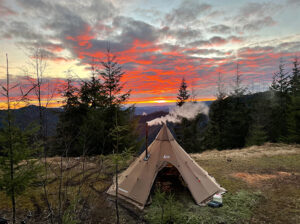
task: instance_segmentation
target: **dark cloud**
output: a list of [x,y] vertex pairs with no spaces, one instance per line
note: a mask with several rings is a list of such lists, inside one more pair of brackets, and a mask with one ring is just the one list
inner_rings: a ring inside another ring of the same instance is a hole
[[2,37],[9,39],[14,38],[16,44],[26,49],[26,51],[31,52],[34,50],[32,49],[40,48],[42,49],[47,57],[47,59],[52,60],[56,59],[61,58],[57,53],[62,51],[64,49],[62,44],[58,43],[55,43],[51,42],[51,36],[46,35],[41,32],[39,33],[36,31],[26,23],[21,21],[11,21],[9,24],[5,25],[5,30],[2,34]]
[[27,23],[20,21],[11,21],[6,27],[4,35],[8,35],[12,36],[16,38],[19,38],[27,40],[36,41],[44,39],[44,36],[41,34],[35,32]]
[[271,2],[252,2],[245,4],[240,10],[240,12],[238,16],[238,19],[243,20],[243,19],[256,18],[260,19],[261,18],[276,12],[279,10],[280,10],[281,6],[275,3]]
[[176,8],[166,15],[165,19],[167,24],[174,24],[178,25],[180,24],[184,25],[189,22],[196,20],[199,16],[208,11],[213,7],[209,4],[205,3],[200,3],[199,1],[195,0],[190,1],[186,0],[185,0]]
[[298,6],[300,6],[300,0],[287,0],[287,5]]
[[207,40],[200,40],[194,41],[189,43],[189,46],[196,47],[209,47],[225,45],[225,44],[230,43],[242,42],[244,40],[240,37],[234,36],[227,37],[229,38],[225,38],[218,36],[214,36]]
[[228,26],[221,24],[217,25],[215,25],[210,27],[209,30],[210,32],[214,33],[223,34],[227,34],[231,32],[231,28]]
[[194,39],[200,38],[202,35],[202,34],[201,30],[197,29],[187,28],[173,28],[166,26],[160,30],[160,32],[163,37],[167,37],[176,38],[178,42],[183,42],[190,41]]
[[194,49],[192,50],[186,50],[185,53],[188,54],[206,55],[209,55],[214,54],[219,56],[223,56],[229,53],[229,54],[232,52],[227,52],[219,50],[213,49]]
[[5,5],[4,0],[0,0],[0,17],[5,16],[13,15],[18,14],[13,10],[9,8],[9,7]]
[[267,2],[250,2],[241,7],[238,14],[234,18],[235,23],[237,24],[236,28],[238,32],[249,31],[256,31],[262,29],[262,28],[272,26],[276,24],[276,22],[273,17],[281,10],[282,6],[276,3],[271,2],[265,3]]
[[223,45],[227,43],[226,39],[223,38],[218,36],[214,36],[216,37],[212,37],[209,41],[212,45]]
[[283,52],[296,52],[300,50],[300,41],[295,41],[293,42],[285,42],[278,45],[278,47],[277,51],[281,52],[285,51]]
[[268,17],[263,17],[265,18],[255,20],[248,23],[243,26],[243,30],[252,31],[256,31],[261,29],[262,28],[272,26],[276,24],[276,23],[271,16],[266,16]]
[[151,42],[155,41],[159,37],[158,30],[154,27],[151,25],[141,21],[135,20],[129,17],[119,16],[114,18],[113,22],[113,26],[118,29],[118,28],[121,29],[121,33],[116,39],[120,41],[120,42],[124,42],[126,43],[134,41],[132,40],[137,40],[142,41]]
[[42,15],[44,18],[49,16],[53,16],[56,12],[56,10],[60,10],[58,12],[59,15],[61,13],[60,9],[68,9],[74,13],[72,14],[79,14],[83,17],[90,22],[113,17],[119,10],[113,5],[111,1],[101,0],[88,0],[84,1],[76,0],[72,1],[56,0],[51,1],[41,0],[27,0],[25,1],[18,1],[19,5],[28,11],[29,9],[31,14],[38,15]]

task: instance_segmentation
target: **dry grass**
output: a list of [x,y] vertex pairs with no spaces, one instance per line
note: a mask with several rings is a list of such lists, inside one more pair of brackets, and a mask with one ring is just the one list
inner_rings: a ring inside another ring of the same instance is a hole
[[[255,215],[251,219],[251,223],[300,223],[300,217],[299,213],[300,203],[300,145],[273,144],[269,143],[259,147],[255,146],[242,149],[228,150],[221,151],[213,150],[198,154],[190,155],[221,184],[232,195],[234,195],[242,190],[250,193],[260,191],[263,198],[260,204],[254,208]],[[63,159],[62,164],[65,171],[64,175],[63,184],[64,188],[68,187],[68,196],[71,198],[77,194],[79,186],[82,182],[82,187],[81,192],[82,196],[88,200],[88,206],[85,215],[92,221],[89,223],[114,223],[114,204],[106,198],[105,190],[111,185],[114,168],[111,156],[104,157],[76,158]],[[41,186],[26,190],[26,194],[17,198],[18,217],[22,219],[29,209],[35,214],[35,220],[31,223],[46,223],[45,219],[46,213],[46,206]],[[46,158],[49,166],[49,194],[50,200],[54,208],[57,208],[57,197],[59,178],[59,170],[61,161],[60,157]],[[0,191],[0,216],[10,217],[10,200]],[[136,218],[136,214],[131,214],[125,209],[121,209],[122,224],[137,223]],[[190,206],[192,211],[199,212],[204,211],[197,207],[189,196],[183,199],[186,206]],[[122,166],[123,170],[132,160]],[[83,175],[83,166],[85,170]]]
[[300,145],[295,145],[297,144],[291,145],[283,144],[277,143],[279,144],[271,143],[267,143],[262,146],[253,146],[241,149],[225,150],[220,151],[218,150],[214,150],[206,151],[200,154],[191,154],[191,156],[195,159],[201,159],[201,160],[205,159],[209,160],[210,159],[223,158],[228,159],[235,158],[247,158],[247,159],[256,157],[257,158],[264,156],[290,155],[300,154]]
[[240,172],[232,174],[233,177],[241,179],[245,181],[250,184],[255,184],[268,180],[278,178],[290,177],[292,175],[300,175],[298,174],[291,173],[285,172],[278,172],[275,174],[252,174],[243,172]]
[[229,150],[219,151],[215,150],[209,151],[199,154],[192,154],[192,157],[206,170],[226,189],[231,193],[237,192],[244,190],[255,192],[260,191],[264,199],[261,202],[255,209],[255,216],[252,216],[251,223],[300,223],[300,149],[300,145],[273,144],[269,143],[262,146],[254,146],[242,149]]

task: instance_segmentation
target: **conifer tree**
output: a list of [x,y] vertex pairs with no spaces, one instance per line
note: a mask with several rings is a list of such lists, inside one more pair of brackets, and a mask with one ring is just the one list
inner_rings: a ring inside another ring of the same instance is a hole
[[267,134],[262,125],[256,123],[254,124],[250,127],[248,135],[246,139],[246,146],[259,145],[257,146],[261,145],[266,142],[267,138]]
[[286,138],[287,142],[292,143],[296,143],[300,144],[300,97],[299,95],[297,96],[293,96],[291,99],[291,101],[288,106],[287,125],[287,136]]
[[226,96],[225,88],[224,87],[224,83],[222,79],[221,73],[219,71],[218,76],[217,86],[217,90],[216,97],[217,95],[217,100],[221,100],[225,98]]
[[297,57],[296,56],[293,62],[293,66],[294,66],[292,70],[292,76],[290,80],[290,86],[291,92],[293,96],[299,96],[300,94],[300,73],[299,62]]
[[103,69],[98,69],[98,72],[104,80],[103,86],[108,98],[109,106],[110,108],[114,105],[119,105],[123,103],[129,98],[130,94],[130,90],[123,94],[121,92],[122,88],[123,90],[123,86],[121,83],[121,79],[125,73],[122,69],[121,65],[117,62],[117,59],[115,55],[114,55],[110,52],[110,48],[107,48],[106,56],[105,60],[101,62],[102,68]]
[[246,94],[247,90],[247,88],[243,86],[242,85],[242,76],[239,69],[239,65],[237,62],[236,69],[236,73],[235,77],[234,82],[233,92],[231,92],[231,96],[234,96],[239,97]]
[[190,95],[187,89],[187,84],[184,78],[182,78],[182,80],[179,90],[177,97],[178,100],[177,103],[178,106],[182,106],[189,98]]
[[39,168],[36,164],[38,160],[32,159],[32,156],[36,155],[39,150],[39,146],[32,143],[33,134],[37,134],[38,128],[28,128],[24,131],[14,125],[11,110],[10,90],[11,90],[16,86],[10,87],[10,76],[8,68],[8,57],[6,54],[7,64],[7,71],[6,86],[1,86],[4,91],[3,95],[6,97],[7,103],[7,115],[6,120],[4,123],[4,128],[0,132],[0,152],[1,150],[0,159],[0,190],[4,190],[7,196],[10,197],[12,205],[12,222],[16,224],[16,197],[24,192],[26,189],[36,178]]
[[292,75],[290,80],[291,98],[289,102],[288,101],[287,120],[287,136],[286,138],[287,142],[292,143],[300,143],[300,72],[298,58],[296,57],[293,62],[293,64]]
[[65,127],[64,132],[60,133],[68,133],[76,139],[73,143],[72,150],[73,155],[81,155],[83,149],[88,154],[107,154],[113,152],[114,141],[110,134],[115,124],[114,114],[118,113],[118,124],[123,126],[126,125],[131,128],[128,128],[124,138],[122,138],[122,143],[128,147],[135,145],[137,142],[135,127],[137,124],[132,115],[134,112],[134,107],[123,108],[123,104],[130,97],[130,90],[124,93],[121,79],[125,73],[122,71],[122,67],[117,61],[115,56],[111,54],[110,50],[107,49],[105,60],[96,65],[94,58],[91,64],[91,78],[80,83],[80,88],[76,89],[70,86],[64,90],[65,105],[64,106],[65,110],[62,114],[59,127]]
[[273,79],[270,89],[278,93],[280,93],[280,95],[283,95],[288,93],[290,86],[289,77],[290,79],[288,72],[285,71],[285,66],[281,60],[279,67],[279,71],[275,73],[274,72]]
[[273,80],[270,89],[274,94],[273,100],[272,103],[272,115],[271,113],[272,120],[271,127],[272,133],[273,131],[271,138],[273,141],[280,141],[284,140],[287,134],[287,117],[288,103],[290,99],[289,95],[290,85],[290,78],[288,72],[285,71],[285,66],[281,59],[278,72],[274,73]]

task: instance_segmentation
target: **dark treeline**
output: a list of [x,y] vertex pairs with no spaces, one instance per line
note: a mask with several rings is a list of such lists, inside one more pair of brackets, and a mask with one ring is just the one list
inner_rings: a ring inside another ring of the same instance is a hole
[[189,120],[183,119],[182,123],[175,126],[178,142],[189,152],[198,152],[207,149],[220,149],[241,148],[247,146],[256,145],[260,145],[266,142],[275,142],[300,143],[300,80],[299,63],[296,57],[293,62],[293,67],[291,71],[286,71],[284,64],[280,63],[279,71],[274,74],[272,83],[268,91],[255,93],[251,94],[247,93],[247,89],[241,85],[241,78],[237,66],[237,71],[234,89],[227,97],[224,93],[221,83],[218,83],[218,87],[217,100],[212,103],[209,112],[209,121],[207,122],[204,115],[199,115],[193,120]]
[[106,154],[113,153],[113,147],[115,143],[111,134],[116,125],[123,126],[122,137],[119,143],[123,149],[128,148],[138,148],[136,127],[138,122],[134,119],[134,107],[125,108],[122,106],[128,99],[130,95],[130,91],[122,93],[122,86],[120,80],[124,73],[121,67],[117,62],[115,57],[108,51],[106,55],[106,60],[96,63],[91,65],[91,77],[87,80],[81,81],[80,86],[76,88],[69,79],[65,88],[62,93],[65,100],[57,127],[57,133],[54,138],[54,142],[52,150],[52,154],[59,154],[67,149],[66,154],[70,156]]

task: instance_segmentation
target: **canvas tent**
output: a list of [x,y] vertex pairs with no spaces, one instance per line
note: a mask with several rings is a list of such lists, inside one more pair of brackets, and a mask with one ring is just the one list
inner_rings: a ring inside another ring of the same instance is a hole
[[[141,209],[143,209],[149,196],[152,186],[159,171],[169,164],[171,164],[176,167],[185,182],[195,201],[198,204],[204,203],[216,193],[220,193],[225,192],[225,189],[221,187],[216,182],[214,178],[208,175],[208,173],[197,164],[183,149],[176,141],[167,126],[164,124],[155,139],[148,148],[149,157],[148,160],[144,160],[145,156],[145,152],[140,155],[127,169],[118,176],[118,196]],[[116,187],[115,183],[108,189],[107,194],[115,196],[116,191]]]

